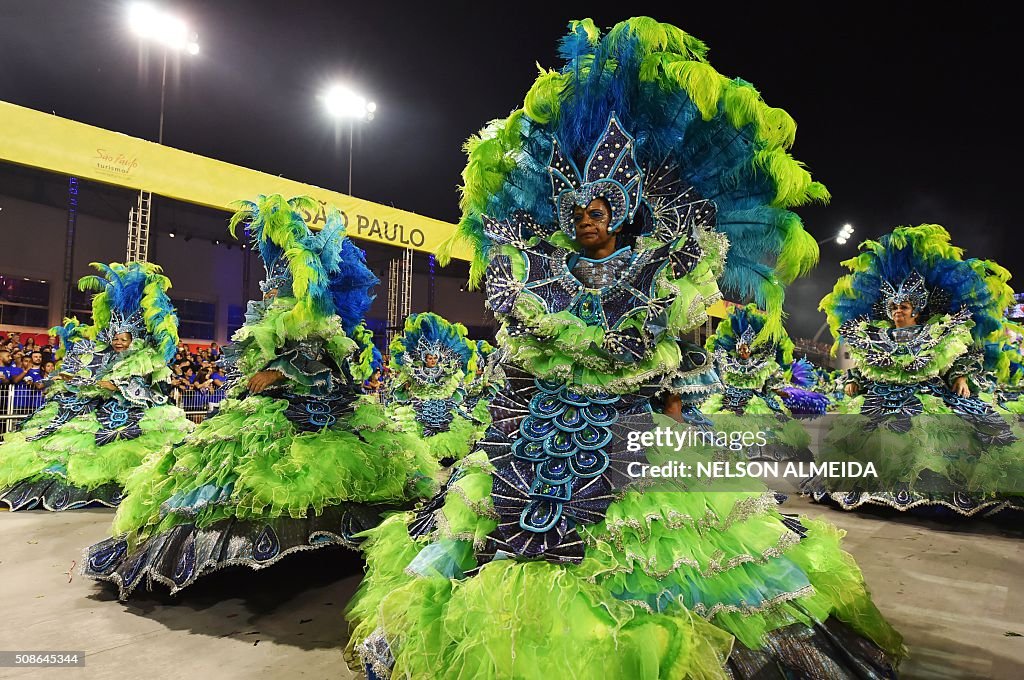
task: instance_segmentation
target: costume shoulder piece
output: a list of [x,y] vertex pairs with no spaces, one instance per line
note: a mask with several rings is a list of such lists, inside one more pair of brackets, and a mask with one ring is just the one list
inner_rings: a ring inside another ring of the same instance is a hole
[[[602,36],[591,21],[574,22],[560,50],[567,63],[560,71],[543,71],[525,98],[523,108],[489,126],[468,142],[469,162],[464,172],[463,216],[456,236],[445,247],[449,250],[460,240],[473,246],[471,286],[486,278],[487,303],[504,325],[500,342],[509,349],[509,360],[539,377],[621,390],[661,378],[681,362],[677,341],[706,320],[706,308],[725,292],[771,310],[757,343],[781,338],[782,286],[814,265],[818,248],[790,207],[827,198],[827,192],[786,151],[794,139],[795,124],[785,112],[767,106],[749,83],[720,75],[705,60],[705,46],[676,28],[641,17],[622,22]],[[602,196],[613,211],[610,228],[620,234],[621,251],[597,263],[580,256],[573,243],[572,209]]]

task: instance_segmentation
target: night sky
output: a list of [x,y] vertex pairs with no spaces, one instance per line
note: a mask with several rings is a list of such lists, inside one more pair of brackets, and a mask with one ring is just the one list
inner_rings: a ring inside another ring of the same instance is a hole
[[[457,221],[463,140],[487,122],[519,106],[540,65],[557,68],[556,44],[569,20],[590,16],[603,28],[637,13],[675,24],[708,43],[710,62],[723,74],[752,81],[769,104],[787,109],[799,124],[794,153],[834,195],[831,205],[800,210],[808,229],[819,238],[831,237],[845,221],[856,226],[855,241],[878,236],[896,225],[939,222],[971,256],[994,258],[1024,278],[1024,262],[1016,236],[1020,144],[1015,104],[1021,65],[1018,27],[982,2],[957,11],[935,8],[933,4],[795,3],[534,3],[510,2],[471,3],[298,0],[290,1],[181,0],[162,4],[185,15],[199,35],[201,55],[183,58],[169,73],[164,141],[167,145],[321,186],[344,191],[347,174],[347,139],[324,114],[316,95],[331,81],[346,80],[378,103],[377,118],[357,128],[353,194],[447,221]],[[103,0],[0,0],[0,99],[135,136],[156,139],[159,111],[159,58],[155,49],[148,56],[125,26],[126,3]],[[814,309],[840,273],[838,262],[855,251],[832,243],[822,247],[822,262],[812,276],[790,288],[787,304],[793,334],[811,336],[825,318]]]

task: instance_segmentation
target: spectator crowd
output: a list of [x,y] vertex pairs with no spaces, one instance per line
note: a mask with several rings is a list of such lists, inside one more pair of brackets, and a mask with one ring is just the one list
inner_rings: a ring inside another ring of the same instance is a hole
[[226,380],[222,370],[223,353],[221,348],[215,341],[208,346],[194,351],[187,345],[183,343],[179,344],[178,349],[172,364],[172,388],[181,394],[185,394],[191,391],[197,391],[208,395],[221,389],[225,384]]
[[[23,339],[19,332],[9,332],[0,339],[0,399],[9,399],[13,390],[13,408],[16,413],[30,412],[42,406],[45,400],[44,393],[55,377],[55,357],[58,346],[58,339],[51,336],[47,345],[38,345],[33,337]],[[176,401],[186,400],[188,406],[204,408],[207,402],[219,399],[226,381],[221,364],[223,357],[222,348],[215,342],[194,350],[184,343],[180,344],[171,366],[173,373],[171,381],[172,392]],[[7,411],[8,404],[5,400],[0,406],[0,411]]]
[[51,384],[55,368],[54,353],[54,343],[38,346],[34,338],[28,338],[23,343],[19,333],[9,333],[0,343],[0,394],[9,398],[11,393],[7,390],[13,390],[14,409],[19,412],[36,410],[44,401],[43,391]]

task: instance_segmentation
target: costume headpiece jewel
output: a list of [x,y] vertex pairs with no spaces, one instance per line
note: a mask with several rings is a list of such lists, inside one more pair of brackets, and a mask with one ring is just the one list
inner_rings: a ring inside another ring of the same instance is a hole
[[892,317],[892,308],[904,302],[908,302],[913,306],[914,314],[919,316],[927,304],[929,298],[924,279],[920,273],[913,271],[895,288],[890,281],[883,281],[881,285],[882,299],[887,316]]
[[417,352],[421,361],[425,361],[427,356],[431,355],[437,358],[439,364],[457,361],[457,358],[453,349],[449,347],[439,340],[429,340],[425,337],[420,336],[416,346]]
[[143,310],[140,306],[126,316],[121,310],[111,310],[110,320],[106,327],[98,333],[97,338],[104,342],[110,342],[118,333],[129,333],[133,340],[145,338],[147,331]]
[[575,235],[573,208],[577,206],[585,207],[594,199],[600,197],[607,201],[611,210],[609,233],[618,230],[625,221],[633,218],[641,200],[642,173],[634,155],[635,139],[623,129],[613,111],[604,132],[596,142],[589,155],[583,173],[579,172],[574,162],[563,153],[561,146],[556,138],[552,138],[552,154],[548,170],[552,183],[553,199],[557,209],[560,229],[571,236]]
[[744,345],[748,347],[752,347],[757,334],[752,325],[748,325],[741,334],[735,346],[738,348]]

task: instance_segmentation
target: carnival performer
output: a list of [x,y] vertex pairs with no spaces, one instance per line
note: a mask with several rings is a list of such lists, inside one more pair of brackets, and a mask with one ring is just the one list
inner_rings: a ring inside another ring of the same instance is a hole
[[479,427],[465,403],[465,382],[468,375],[475,375],[477,365],[476,348],[467,337],[467,329],[461,324],[453,324],[434,313],[411,314],[405,324],[404,333],[395,337],[390,346],[392,382],[389,387],[389,408],[404,430],[424,440],[435,459],[448,466],[466,456],[479,436]]
[[785,383],[783,367],[793,361],[793,343],[784,330],[777,341],[755,343],[756,338],[768,321],[768,316],[753,304],[742,307],[733,307],[726,318],[719,323],[715,334],[708,338],[706,349],[713,354],[719,375],[725,386],[724,392],[711,395],[701,406],[701,411],[714,422],[716,431],[764,433],[764,442],[745,447],[746,455],[753,460],[809,460],[813,457],[809,449],[810,437],[802,423],[795,419],[782,401],[782,389]]
[[821,302],[834,336],[843,343],[856,361],[844,385],[848,397],[823,442],[819,456],[824,461],[872,462],[878,479],[810,480],[804,487],[816,500],[829,502],[847,511],[869,505],[965,517],[990,516],[1021,505],[1024,477],[1024,446],[1020,439],[1021,431],[976,396],[980,386],[983,341],[1001,328],[1003,312],[1012,296],[1006,270],[980,260],[963,260],[961,249],[954,247],[946,230],[937,224],[899,228],[877,240],[862,242],[860,255],[843,263],[850,271]]
[[178,343],[178,320],[166,292],[172,286],[156,264],[136,262],[127,264],[91,264],[100,274],[80,279],[79,290],[97,292],[92,301],[93,324],[82,324],[72,318],[50,331],[61,338],[59,375],[46,394],[46,404],[0,445],[0,500],[14,510],[41,508],[55,512],[98,504],[114,507],[120,502],[127,479],[149,453],[179,442],[194,426],[183,411],[168,400],[171,361]]
[[244,204],[231,220],[232,233],[243,222],[266,268],[262,300],[249,302],[245,322],[226,351],[230,383],[217,414],[203,421],[183,443],[152,455],[127,483],[127,494],[113,522],[112,537],[88,548],[85,575],[115,583],[123,600],[142,582],[164,584],[174,594],[210,572],[228,566],[266,567],[295,552],[331,545],[356,546],[353,535],[377,522],[379,513],[432,493],[437,468],[415,437],[402,434],[372,397],[362,394],[362,382],[371,375],[373,346],[363,319],[378,280],[366,266],[363,253],[346,237],[340,213],[332,211],[323,230],[313,234],[300,215],[313,199],[286,199],[274,194]]
[[[648,457],[626,443],[642,429],[703,418],[695,408],[717,384],[707,353],[682,341],[707,320],[706,308],[719,299],[718,276],[734,291],[771,301],[772,315],[755,344],[780,337],[782,283],[814,263],[816,245],[787,207],[827,195],[784,150],[792,140],[793,121],[765,104],[748,82],[726,79],[706,64],[704,44],[673,26],[635,17],[602,34],[590,20],[573,22],[561,45],[565,68],[542,73],[518,110],[469,141],[460,235],[475,247],[470,280],[485,279],[487,303],[501,324],[498,338],[507,384],[489,404],[493,422],[479,448],[457,466],[443,493],[415,513],[394,514],[367,535],[367,575],[349,610],[352,662],[378,678],[793,678],[892,677],[901,640],[876,611],[853,559],[839,549],[840,532],[825,523],[783,519],[771,493],[686,493],[645,487],[631,470],[645,465]],[[723,271],[728,235],[738,237]]]

